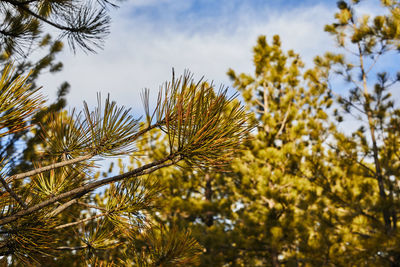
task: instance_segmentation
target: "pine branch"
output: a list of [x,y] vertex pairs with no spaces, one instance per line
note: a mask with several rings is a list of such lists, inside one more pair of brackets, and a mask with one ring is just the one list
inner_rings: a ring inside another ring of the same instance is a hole
[[108,210],[107,209],[93,205],[92,205],[79,201],[79,199],[73,199],[61,205],[47,215],[48,218],[56,216],[63,211],[72,205],[77,203],[78,204],[82,205],[89,208],[92,208],[104,211]]
[[67,208],[74,204],[78,202],[78,199],[73,199],[61,205],[47,215],[48,218],[56,216]]
[[26,209],[18,212],[12,215],[4,217],[0,219],[0,225],[4,225],[9,223],[15,221],[20,218],[26,216],[44,208],[56,202],[70,197],[74,198],[79,198],[88,193],[102,186],[119,181],[124,179],[136,177],[144,175],[149,174],[161,168],[173,165],[182,160],[182,158],[179,153],[175,153],[168,156],[164,158],[142,166],[132,171],[119,175],[114,176],[90,183],[79,187],[51,198],[47,200]]
[[[65,26],[51,21],[41,16],[29,9],[26,5],[27,4],[26,2],[22,2],[10,0],[4,0],[2,1],[7,2],[14,6],[19,8],[23,10],[32,16],[60,30],[62,30],[72,32],[78,32],[82,29],[78,28],[74,28]],[[28,3],[33,1],[27,1]]]
[[107,209],[102,207],[97,206],[89,204],[84,202],[78,201],[77,203],[80,205],[84,206],[88,208],[98,209],[99,210],[103,211],[107,211]]
[[89,154],[87,155],[68,160],[56,163],[46,166],[30,171],[27,172],[14,175],[7,178],[4,180],[8,183],[12,182],[13,180],[17,180],[21,179],[48,171],[54,169],[62,167],[81,162],[85,160],[87,160],[95,156],[94,154]]

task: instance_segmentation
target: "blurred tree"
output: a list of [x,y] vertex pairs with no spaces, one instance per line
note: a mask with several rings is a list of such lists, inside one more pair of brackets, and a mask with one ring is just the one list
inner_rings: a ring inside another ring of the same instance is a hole
[[[218,174],[205,166],[201,171],[188,173],[185,169],[167,168],[153,174],[154,178],[162,176],[165,188],[158,203],[163,209],[155,214],[158,221],[170,225],[180,225],[191,229],[194,236],[207,251],[200,257],[203,266],[399,266],[399,238],[397,216],[399,212],[399,119],[400,111],[391,95],[400,79],[396,66],[388,65],[386,59],[396,57],[399,49],[400,5],[399,1],[381,1],[384,10],[381,16],[358,15],[357,10],[360,1],[338,1],[339,12],[335,14],[336,21],[324,28],[333,35],[344,54],[330,53],[315,58],[314,67],[304,70],[300,57],[292,51],[282,52],[279,36],[275,36],[270,45],[262,35],[254,49],[255,75],[237,74],[232,70],[228,72],[258,124],[257,130],[252,133],[252,138],[245,143],[245,149],[231,163],[231,173]],[[155,135],[142,147],[149,151],[153,160],[160,158],[167,145],[161,141],[160,136]],[[349,93],[343,93],[350,83]]]
[[[244,98],[259,117],[260,125],[264,125],[264,129],[259,128],[255,141],[250,141],[250,153],[246,152],[233,169],[242,176],[243,213],[238,216],[243,222],[244,235],[249,243],[243,245],[250,251],[249,258],[257,257],[261,265],[268,264],[272,266],[304,264],[314,266],[398,266],[400,261],[398,247],[397,217],[398,213],[398,162],[397,151],[399,136],[398,117],[399,111],[389,90],[398,83],[400,77],[395,67],[386,66],[378,61],[386,56],[393,57],[400,44],[398,35],[400,7],[398,1],[382,1],[383,7],[387,8],[386,14],[373,17],[357,14],[356,9],[359,1],[348,2],[338,1],[339,12],[335,16],[337,22],[326,26],[326,30],[335,36],[339,48],[343,48],[345,54],[329,53],[315,59],[315,67],[306,71],[302,82],[292,78],[298,71],[293,67],[285,69],[286,62],[294,56],[283,55],[274,48],[280,42],[275,38],[272,48],[261,38],[255,50],[256,79],[245,75],[238,76],[231,72],[236,87],[243,91]],[[338,94],[343,90],[340,76],[351,86],[348,96]],[[344,127],[345,131],[332,125],[333,118]],[[300,88],[289,89],[305,83],[307,90]],[[286,110],[294,108],[292,118]],[[263,147],[261,140],[267,140],[267,145]],[[333,98],[338,101],[331,107]],[[262,113],[268,107],[268,113]]]
[[[326,26],[325,30],[334,36],[337,44],[344,54],[330,53],[316,59],[316,68],[326,65],[331,73],[329,90],[340,92],[335,85],[339,83],[337,78],[342,78],[349,90],[347,94],[337,95],[339,107],[333,113],[337,120],[347,130],[334,132],[332,142],[328,142],[329,150],[325,153],[327,157],[324,161],[314,158],[316,172],[313,175],[319,180],[331,202],[331,223],[336,227],[335,231],[342,241],[340,246],[333,243],[329,262],[333,265],[342,264],[388,266],[400,266],[399,234],[397,218],[399,211],[399,159],[398,155],[399,133],[399,118],[400,110],[391,93],[398,84],[400,77],[397,66],[387,65],[388,59],[392,60],[397,57],[400,46],[400,3],[396,1],[380,1],[385,12],[373,16],[362,14],[356,11],[360,1],[338,1],[339,11],[335,14],[336,22]],[[332,206],[337,207],[333,211]]]
[[[300,256],[310,245],[307,241],[315,232],[315,227],[321,207],[322,195],[316,198],[318,194],[316,186],[309,180],[303,178],[303,173],[308,171],[307,157],[321,149],[323,142],[334,127],[326,120],[328,117],[324,110],[332,104],[332,97],[321,87],[308,88],[306,80],[302,76],[303,64],[299,56],[291,50],[287,52],[282,51],[279,37],[274,35],[272,44],[268,44],[265,36],[260,36],[254,50],[255,76],[244,74],[237,75],[232,69],[228,73],[237,89],[242,93],[244,99],[258,122],[258,130],[246,145],[247,150],[232,163],[232,169],[237,174],[236,191],[239,201],[237,211],[238,220],[235,225],[243,237],[243,242],[238,244],[242,252],[242,263],[251,262],[255,266],[266,266],[297,265],[303,262]],[[318,254],[325,243],[321,243]]]
[[[160,197],[160,181],[147,176],[160,168],[180,164],[200,167],[204,166],[221,168],[229,162],[251,129],[246,112],[233,98],[226,98],[226,90],[213,91],[213,87],[202,83],[195,83],[190,74],[186,74],[178,79],[173,78],[161,91],[154,111],[150,110],[148,100],[149,93],[145,90],[144,97],[146,119],[143,123],[129,115],[129,109],[119,107],[107,98],[103,104],[98,95],[98,106],[91,112],[85,102],[83,113],[56,113],[46,126],[49,130],[44,132],[43,141],[38,149],[41,153],[39,160],[34,162],[35,168],[27,172],[10,175],[13,170],[8,167],[6,157],[2,161],[0,181],[5,189],[0,194],[0,254],[4,263],[15,266],[30,265],[84,266],[88,265],[161,266],[194,265],[201,248],[188,233],[170,225],[151,225],[150,213],[154,208],[154,199]],[[0,138],[6,138],[10,134],[29,127],[29,120],[41,107],[44,99],[26,84],[27,77],[20,76],[13,80],[10,68],[6,68],[0,81]],[[137,161],[135,168],[120,174],[101,178],[93,174],[93,161],[101,158],[129,154],[137,149],[136,144],[144,135],[158,129],[162,130],[168,138],[168,149],[162,157],[147,164]],[[114,249],[122,253],[108,253]]]

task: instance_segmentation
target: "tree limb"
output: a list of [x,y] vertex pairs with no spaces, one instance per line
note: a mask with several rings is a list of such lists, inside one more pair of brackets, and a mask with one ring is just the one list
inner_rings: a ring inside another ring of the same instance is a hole
[[97,181],[92,182],[56,196],[42,202],[27,209],[19,211],[12,215],[0,218],[0,225],[7,224],[16,220],[19,218],[29,215],[33,213],[58,201],[71,197],[75,199],[81,197],[87,193],[92,191],[104,185],[119,181],[124,179],[136,177],[151,173],[161,168],[173,165],[184,158],[178,153],[174,153],[164,158],[142,166],[132,171],[119,175],[114,176]]
[[289,104],[288,108],[285,115],[280,128],[276,135],[275,136],[275,137],[279,137],[282,133],[286,124],[289,114],[291,106],[291,104]]
[[78,199],[73,199],[61,205],[47,215],[46,217],[53,217],[57,215],[70,206],[78,202]]
[[69,27],[50,21],[42,16],[39,15],[27,7],[25,2],[21,2],[12,0],[3,0],[3,1],[8,3],[19,8],[20,8],[32,16],[56,28],[60,30],[63,30],[71,32],[79,32],[80,29],[78,28],[73,28]]
[[21,179],[48,171],[54,169],[61,167],[62,167],[76,163],[86,160],[87,160],[95,156],[96,155],[91,153],[87,155],[68,160],[55,163],[39,168],[23,173],[13,175],[5,179],[6,182],[9,183],[14,180],[18,180]]

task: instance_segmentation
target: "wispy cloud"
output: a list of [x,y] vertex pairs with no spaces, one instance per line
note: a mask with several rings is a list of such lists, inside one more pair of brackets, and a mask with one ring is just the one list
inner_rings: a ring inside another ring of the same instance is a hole
[[50,96],[55,95],[55,89],[63,80],[67,80],[72,86],[68,99],[70,106],[81,106],[82,101],[86,100],[91,104],[95,103],[96,92],[109,93],[118,103],[131,107],[139,114],[141,110],[140,91],[146,87],[156,93],[160,84],[171,78],[171,69],[175,68],[177,74],[182,73],[184,69],[189,69],[199,78],[204,75],[207,80],[214,80],[215,84],[231,84],[225,74],[229,67],[239,72],[252,72],[252,49],[258,35],[264,34],[270,37],[275,34],[280,34],[285,49],[292,49],[301,54],[307,63],[311,63],[313,57],[331,48],[332,44],[329,36],[323,32],[323,26],[333,19],[332,5],[326,4],[290,6],[259,4],[266,1],[217,1],[171,0],[153,1],[132,0],[123,4],[121,8],[113,12],[114,22],[104,50],[95,55],[80,54],[73,56],[67,51],[62,57],[65,67],[63,72],[53,76],[49,75],[42,78],[41,83]]

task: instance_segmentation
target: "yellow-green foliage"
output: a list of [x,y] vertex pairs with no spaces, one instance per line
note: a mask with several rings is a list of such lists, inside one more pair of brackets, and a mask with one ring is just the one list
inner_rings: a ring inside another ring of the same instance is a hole
[[[270,42],[266,36],[260,36],[253,50],[254,74],[228,72],[234,86],[241,94],[257,125],[243,149],[231,163],[229,172],[217,175],[210,167],[190,174],[184,169],[169,168],[154,174],[166,188],[159,202],[163,210],[155,214],[157,221],[191,228],[194,235],[206,251],[201,257],[201,266],[397,266],[400,261],[398,224],[399,204],[399,132],[400,112],[390,92],[391,86],[399,81],[399,76],[392,74],[398,69],[383,69],[376,62],[399,47],[400,5],[399,1],[381,1],[387,12],[376,16],[358,13],[358,1],[339,1],[334,23],[326,26],[325,30],[332,34],[339,47],[343,48],[343,54],[329,52],[315,58],[313,67],[306,69],[299,55],[293,51],[283,52],[279,36],[273,36]],[[149,149],[150,157],[156,157],[165,147],[165,142],[158,141]]]

